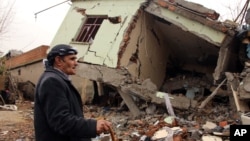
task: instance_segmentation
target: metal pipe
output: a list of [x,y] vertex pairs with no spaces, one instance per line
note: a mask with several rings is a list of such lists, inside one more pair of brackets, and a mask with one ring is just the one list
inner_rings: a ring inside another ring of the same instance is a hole
[[69,1],[71,0],[67,0],[65,1],[52,6],[40,11],[35,13],[35,15],[34,13],[36,19],[37,15],[38,14],[45,11],[57,6]]

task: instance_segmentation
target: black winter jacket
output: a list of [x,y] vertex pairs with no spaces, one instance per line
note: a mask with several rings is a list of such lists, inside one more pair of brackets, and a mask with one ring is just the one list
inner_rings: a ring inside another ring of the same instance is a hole
[[47,68],[40,78],[37,84],[35,94],[34,120],[35,133],[35,137],[36,141],[91,141],[91,138],[96,137],[96,120],[90,119],[85,119],[83,115],[82,103],[80,95],[69,79],[63,73],[58,70],[51,68]]

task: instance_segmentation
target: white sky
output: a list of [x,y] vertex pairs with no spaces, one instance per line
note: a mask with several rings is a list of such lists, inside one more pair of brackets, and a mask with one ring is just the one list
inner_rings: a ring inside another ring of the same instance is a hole
[[[16,0],[13,10],[12,9],[13,21],[9,25],[7,29],[7,34],[1,35],[0,40],[0,51],[7,53],[11,49],[21,50],[25,52],[35,48],[41,45],[49,45],[56,33],[69,8],[70,8],[69,2],[64,3],[52,8],[42,12],[38,14],[35,19],[35,13],[36,13],[50,7],[55,5],[67,1],[65,0]],[[236,17],[237,10],[239,11],[243,6],[243,5],[246,0],[187,0],[198,3],[208,8],[212,9],[216,11],[220,14],[222,18],[219,18],[223,21],[226,19],[231,19]],[[2,3],[4,1],[10,2],[15,0],[1,0],[0,7]],[[230,9],[234,10],[234,12],[230,12]]]
[[226,19],[230,19],[231,20],[236,18],[240,12],[244,5],[247,0],[185,0],[187,1],[194,2],[203,5],[203,6],[216,11],[216,12],[220,14],[220,20],[223,21]]
[[[61,4],[53,8],[51,8],[38,14],[35,19],[35,13],[46,9],[50,7],[66,1],[67,0],[16,0],[11,14],[13,20],[10,24],[7,29],[6,34],[0,36],[0,51],[4,52],[8,52],[10,49],[14,49],[21,50],[25,52],[41,45],[49,45],[57,31],[68,10],[70,6],[68,2]],[[0,5],[2,4],[2,1],[15,1],[13,0],[1,0]]]

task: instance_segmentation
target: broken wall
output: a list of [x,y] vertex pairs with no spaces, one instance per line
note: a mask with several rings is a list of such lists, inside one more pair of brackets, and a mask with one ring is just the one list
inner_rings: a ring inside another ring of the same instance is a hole
[[[78,49],[79,67],[76,73],[78,77],[100,82],[120,88],[126,88],[123,92],[134,89],[133,93],[138,96],[139,95],[149,102],[156,89],[141,85],[146,79],[151,78],[147,82],[152,82],[157,85],[158,90],[162,86],[167,77],[171,78],[171,73],[181,74],[170,82],[165,87],[176,84],[174,88],[178,89],[187,84],[194,86],[203,82],[203,78],[198,78],[198,81],[193,81],[194,74],[200,74],[211,77],[216,67],[220,74],[227,69],[225,66],[219,66],[216,64],[228,63],[227,58],[230,51],[224,55],[217,54],[221,50],[221,46],[225,44],[225,47],[229,48],[225,42],[227,34],[221,24],[184,9],[179,9],[172,5],[166,7],[166,1],[161,0],[155,1],[148,1],[142,4],[143,1],[128,1],[130,0],[113,1],[109,0],[105,1],[85,1],[74,1],[69,11],[50,46],[60,43],[70,44]],[[112,23],[105,19],[101,25],[94,39],[89,42],[76,42],[75,39],[87,17],[92,15],[112,17],[117,16],[121,17],[121,23]],[[207,81],[202,87],[211,86],[213,81]],[[182,72],[189,71],[189,77]],[[84,93],[92,93],[92,90],[83,92]],[[218,62],[218,58],[223,61]]]
[[[124,32],[128,24],[131,20],[133,16],[144,0],[131,1],[129,0],[114,1],[110,0],[102,1],[103,0],[96,1],[92,1],[89,0],[85,1],[77,1],[73,2],[71,7],[60,27],[58,31],[51,44],[51,46],[61,43],[71,44],[74,48],[75,46],[79,52],[78,57],[79,61],[87,63],[100,65],[104,65],[108,67],[115,68],[117,67],[118,55],[119,48],[122,40],[123,40]],[[121,23],[114,24],[105,19],[101,25],[96,35],[94,40],[90,42],[76,42],[75,39],[80,31],[81,27],[86,19],[87,16],[101,16],[112,17],[121,16]]]
[[[96,1],[92,1],[74,1],[69,11],[63,21],[53,40],[52,41],[51,46],[62,43],[69,44],[76,48],[78,51],[77,57],[79,58],[79,65],[76,76],[73,76],[73,83],[78,77],[79,79],[86,78],[92,80],[96,80],[100,81],[117,86],[121,83],[124,76],[116,72],[115,70],[118,66],[118,59],[120,47],[124,43],[123,40],[127,40],[125,34],[127,34],[126,29],[130,24],[141,5],[145,0],[140,0],[136,1],[126,0],[114,1],[110,0],[102,1],[103,0]],[[94,40],[91,42],[77,42],[74,40],[79,32],[85,21],[87,16],[105,16],[110,17],[121,16],[121,22],[116,24],[112,23],[106,19],[102,23],[96,35]],[[81,92],[85,93],[81,86],[85,87],[81,82],[77,84]],[[131,55],[127,56],[131,58]],[[106,67],[99,67],[104,66]]]
[[[155,15],[158,27],[165,30],[160,30],[165,38],[164,43],[169,45],[171,52],[169,64],[177,64],[173,67],[178,67],[189,71],[200,72],[211,76],[215,72],[214,78],[218,78],[227,70],[232,70],[236,63],[234,54],[235,48],[232,43],[235,33],[234,29],[237,27],[234,24],[217,22],[216,19],[210,19],[216,16],[216,12],[212,10],[206,8],[200,5],[192,4],[192,8],[189,3],[181,1],[167,1],[159,0],[150,2],[149,6],[145,9],[149,14]],[[233,64],[229,62],[230,58]]]
[[125,47],[121,47],[123,51],[121,57],[119,61],[121,67],[127,68],[130,73],[131,73],[132,77],[136,79],[140,79],[140,81],[150,78],[152,82],[156,84],[158,88],[162,85],[165,76],[167,64],[167,60],[169,52],[168,44],[163,43],[164,39],[161,33],[161,30],[165,30],[157,27],[155,23],[154,17],[146,13],[141,9],[134,17],[133,21],[128,28],[126,32],[129,32],[130,29],[132,31],[129,35],[129,39],[127,42]]

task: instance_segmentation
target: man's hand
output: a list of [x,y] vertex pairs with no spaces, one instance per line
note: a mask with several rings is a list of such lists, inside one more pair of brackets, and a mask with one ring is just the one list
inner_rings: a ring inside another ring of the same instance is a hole
[[110,127],[111,129],[112,123],[106,120],[100,119],[98,120],[97,121],[97,128],[96,126],[97,133],[98,135],[102,133],[106,133],[109,132]]

